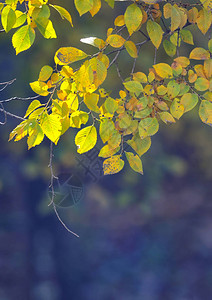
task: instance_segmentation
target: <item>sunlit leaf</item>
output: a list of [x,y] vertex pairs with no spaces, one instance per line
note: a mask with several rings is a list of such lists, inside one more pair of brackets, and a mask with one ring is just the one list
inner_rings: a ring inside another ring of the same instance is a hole
[[75,143],[77,147],[77,152],[81,154],[90,150],[95,146],[97,139],[97,132],[95,127],[93,126],[89,126],[80,130],[77,134],[75,138]]

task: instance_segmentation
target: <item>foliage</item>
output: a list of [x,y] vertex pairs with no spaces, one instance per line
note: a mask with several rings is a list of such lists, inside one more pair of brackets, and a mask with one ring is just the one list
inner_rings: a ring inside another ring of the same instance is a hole
[[[124,14],[116,16],[113,27],[107,29],[107,37],[103,39],[95,37],[80,39],[84,43],[89,44],[98,50],[94,53],[87,53],[74,47],[63,47],[56,51],[54,58],[55,64],[54,69],[48,65],[42,67],[37,81],[30,83],[31,88],[39,96],[49,97],[45,103],[36,99],[31,102],[22,121],[10,134],[10,139],[17,141],[26,136],[29,149],[41,143],[45,136],[56,145],[61,136],[71,127],[80,129],[74,139],[79,154],[89,151],[96,145],[98,133],[104,145],[100,151],[99,156],[105,158],[103,165],[104,174],[113,174],[119,172],[124,166],[124,154],[132,169],[143,174],[142,162],[140,158],[151,147],[151,137],[158,132],[160,120],[168,125],[174,123],[199,103],[199,115],[202,121],[212,127],[212,39],[208,39],[207,48],[202,45],[194,45],[193,35],[190,28],[198,28],[206,38],[211,27],[212,17],[212,0],[202,0],[193,4],[189,3],[147,0],[129,2]],[[73,26],[70,13],[64,8],[48,3],[48,0],[8,0],[0,4],[2,26],[6,32],[18,27],[12,38],[12,42],[17,54],[30,48],[35,39],[35,32],[37,28],[45,38],[56,38],[56,34],[50,18],[50,8],[54,8]],[[152,65],[147,75],[141,70],[136,71],[136,63],[142,58],[141,47],[148,43],[156,50]],[[92,17],[101,9],[101,0],[75,0],[75,6],[80,16],[89,12]],[[116,66],[118,76],[122,84],[122,88],[113,92],[106,91],[102,86],[109,75],[109,71],[112,65]],[[133,62],[133,66],[127,78],[123,79],[119,69],[119,56],[125,49]],[[158,48],[163,48],[169,60],[162,62],[157,62],[157,52]],[[183,43],[191,44],[192,50],[185,56],[180,55],[180,48]],[[115,0],[105,0],[113,9]],[[124,151],[126,145],[131,146],[131,151]],[[170,64],[166,61],[172,60]]]

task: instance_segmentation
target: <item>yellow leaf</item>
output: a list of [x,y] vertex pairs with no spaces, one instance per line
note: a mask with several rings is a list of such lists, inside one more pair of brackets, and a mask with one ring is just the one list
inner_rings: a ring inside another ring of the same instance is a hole
[[209,51],[204,49],[205,48],[197,47],[195,48],[191,51],[189,58],[191,59],[200,60],[205,60],[210,58],[210,53]]
[[84,52],[76,48],[72,47],[61,47],[55,54],[54,59],[56,64],[63,65],[70,64],[77,61],[81,60],[87,57],[88,55]]
[[93,0],[93,5],[92,9],[89,10],[90,13],[92,17],[96,14],[97,14],[101,7],[101,0]]
[[95,146],[97,139],[97,132],[95,127],[93,126],[88,126],[88,127],[81,129],[77,134],[75,138],[75,143],[77,147],[77,152],[81,154],[90,150]]
[[186,57],[180,56],[176,58],[175,57],[174,61],[181,65],[183,68],[186,68],[190,63],[189,59]]
[[112,148],[107,144],[108,145],[103,146],[100,151],[98,156],[101,157],[106,158],[112,156],[117,153],[120,149],[120,147]]
[[119,35],[115,34],[111,35],[109,35],[106,41],[109,44],[113,47],[115,48],[119,48],[122,47],[125,42],[125,39]]
[[131,35],[136,31],[138,30],[141,24],[143,16],[141,9],[134,3],[134,4],[129,5],[126,10],[124,16],[125,23],[129,33]]
[[200,107],[199,108],[199,115],[202,121],[203,122],[210,126],[212,126],[212,103],[206,100],[203,100],[201,103]]
[[41,106],[41,104],[39,100],[33,100],[29,106],[25,114],[24,118],[25,118],[29,115],[37,108]]
[[120,15],[118,16],[117,16],[114,22],[115,27],[116,26],[119,26],[120,27],[125,25],[124,15]]
[[76,111],[72,113],[70,119],[70,127],[73,127],[80,128],[82,124],[86,124],[89,118],[89,117],[88,113],[87,113],[83,111]]
[[211,25],[212,20],[211,11],[208,10],[204,8],[203,9],[199,11],[199,13],[198,17],[196,21],[198,27],[204,35],[205,34],[206,34],[209,29]]
[[37,121],[32,121],[29,125],[29,127],[28,131],[29,135],[27,140],[28,148],[29,149],[38,145],[42,142],[44,138],[44,134],[42,129],[40,125],[39,125]]
[[163,78],[172,78],[173,76],[172,69],[168,64],[164,63],[158,63],[160,64],[153,65],[153,67],[158,75]]
[[171,114],[167,112],[163,112],[159,113],[159,115],[162,121],[167,124],[170,123],[175,123],[175,120]]
[[124,166],[124,162],[120,157],[120,155],[116,155],[106,159],[103,163],[103,167],[104,175],[108,175],[115,174],[122,170]]
[[99,99],[99,95],[95,93],[89,94],[90,93],[86,93],[84,96],[84,102],[89,109],[97,113],[99,113],[99,107],[97,106]]
[[181,104],[179,99],[177,98],[175,98],[172,103],[170,107],[170,111],[174,118],[175,117],[177,119],[178,119],[183,115],[184,111],[184,106]]
[[19,141],[20,140],[27,135],[28,131],[29,120],[25,120],[23,121],[17,126],[16,126],[10,134],[9,139],[9,141],[15,137],[16,135],[15,141]]
[[46,90],[48,90],[48,85],[45,83],[40,81],[37,81],[30,83],[30,86],[33,91],[37,94],[38,94],[42,96],[46,96],[50,93]]
[[147,23],[147,31],[149,35],[150,39],[154,46],[158,49],[161,43],[163,36],[163,31],[160,25],[157,23],[151,20],[148,20]]
[[124,44],[125,47],[127,51],[132,58],[137,58],[138,56],[136,45],[131,41],[126,41]]
[[42,120],[41,119],[40,125],[44,133],[53,143],[57,144],[60,137],[62,128],[59,115],[55,114],[51,114],[49,115],[46,113],[45,113]]

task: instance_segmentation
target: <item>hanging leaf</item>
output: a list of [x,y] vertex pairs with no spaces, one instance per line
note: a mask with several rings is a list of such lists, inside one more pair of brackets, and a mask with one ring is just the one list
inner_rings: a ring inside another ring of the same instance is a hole
[[159,124],[156,118],[153,118],[149,117],[144,119],[143,119],[140,121],[138,126],[140,138],[142,139],[147,137],[150,136],[154,135],[159,129]]
[[53,68],[47,65],[42,67],[40,72],[39,75],[39,79],[37,80],[42,81],[47,81],[49,79],[53,72]]
[[75,5],[77,10],[78,11],[80,16],[86,13],[92,9],[93,7],[93,0],[74,0]]
[[72,27],[73,27],[72,18],[69,12],[64,8],[60,6],[56,5],[49,4],[51,5],[49,6],[51,6],[56,10],[57,10],[62,18],[63,20],[64,18],[68,20]]
[[28,117],[35,109],[41,106],[41,104],[39,100],[33,100],[29,106],[25,114],[24,118]]
[[103,167],[104,175],[108,175],[115,174],[119,172],[123,169],[124,165],[124,161],[120,158],[120,155],[116,155],[106,159],[103,163]]
[[151,138],[149,137],[147,137],[143,139],[141,139],[138,132],[132,137],[132,139],[127,141],[127,145],[128,143],[136,153],[140,156],[141,156],[148,151],[151,145]]
[[149,35],[150,39],[154,46],[158,49],[162,41],[163,35],[163,31],[161,27],[158,23],[151,20],[148,20],[147,23],[147,31]]
[[143,168],[141,160],[138,155],[134,155],[134,154],[130,152],[126,152],[125,150],[125,154],[127,159],[129,163],[131,168],[135,171],[143,175]]
[[198,101],[198,95],[191,93],[187,93],[183,95],[180,101],[180,103],[183,105],[184,109],[184,113],[189,111],[191,110],[197,105]]
[[5,31],[8,32],[12,29],[16,22],[16,16],[15,11],[10,7],[12,6],[8,5],[4,7],[1,13],[1,19],[2,25]]
[[77,152],[81,154],[86,152],[90,150],[96,145],[97,137],[97,132],[95,127],[93,126],[88,126],[88,127],[81,129],[77,134],[75,138],[75,143],[77,147]]
[[200,118],[202,121],[203,122],[210,126],[212,126],[212,103],[206,100],[203,100],[201,103],[200,107],[199,108],[199,114]]
[[30,25],[25,25],[18,29],[14,34],[12,38],[12,44],[16,51],[16,55],[19,53],[28,49],[31,47],[34,41],[35,37],[35,33],[34,29],[29,26]]
[[173,57],[176,53],[176,46],[169,41],[168,40],[164,40],[163,42],[163,46],[165,51],[169,56]]
[[124,44],[125,47],[127,51],[132,58],[137,58],[138,56],[136,45],[131,41],[126,41]]
[[39,125],[37,121],[33,120],[29,125],[28,132],[29,135],[27,140],[28,148],[29,149],[38,145],[42,142],[44,138],[44,134],[42,129],[40,125]]
[[61,132],[62,128],[59,115],[55,114],[51,114],[49,115],[46,113],[45,113],[41,122],[40,123],[41,129],[42,127],[43,132],[53,143],[57,144],[61,135]]
[[129,5],[126,10],[124,16],[124,20],[129,33],[131,35],[136,31],[138,30],[141,24],[143,16],[141,9],[134,3],[134,4]]

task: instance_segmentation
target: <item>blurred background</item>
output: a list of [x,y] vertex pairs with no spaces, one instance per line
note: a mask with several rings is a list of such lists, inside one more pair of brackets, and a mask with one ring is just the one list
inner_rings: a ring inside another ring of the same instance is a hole
[[[67,232],[58,220],[52,208],[48,206],[50,171],[48,167],[49,155],[49,143],[47,139],[37,148],[27,150],[26,139],[17,143],[7,142],[10,131],[18,124],[17,120],[9,118],[6,126],[0,126],[0,296],[0,300],[120,300],[208,300],[212,298],[212,129],[200,122],[197,109],[184,115],[180,121],[171,126],[161,124],[160,132],[152,138],[152,148],[143,156],[144,175],[142,176],[130,170],[127,165],[119,174],[111,176],[102,176],[101,161],[97,156],[98,146],[86,155],[77,155],[74,143],[75,130],[68,131],[61,139],[54,151],[54,169],[60,180],[57,192],[66,183],[64,190],[70,194],[57,208],[62,220],[81,237],[79,239]],[[114,12],[104,3],[104,9],[93,19],[87,14],[79,18],[71,2],[63,0],[63,5],[71,12],[75,28],[71,28],[68,22],[60,19],[56,12],[52,11],[52,19],[58,35],[57,40],[44,40],[38,32],[35,43],[31,49],[16,56],[11,44],[11,34],[0,33],[0,82],[16,78],[15,83],[0,93],[1,100],[14,96],[24,97],[33,96],[28,83],[36,80],[42,66],[46,64],[53,65],[53,57],[58,47],[71,46],[82,48],[89,53],[94,53],[96,49],[79,43],[80,38],[91,36],[105,38],[106,29],[112,25],[112,16],[125,11],[124,4],[117,4]],[[153,62],[153,51],[147,46],[141,49],[141,59],[136,70],[146,71]],[[6,106],[7,110],[23,116],[29,102],[13,101]],[[106,84],[107,89],[113,90],[119,84],[115,70],[111,69],[111,74]],[[201,33],[193,28],[195,43],[205,46],[207,42]],[[126,62],[121,67],[123,75],[128,65],[133,66],[128,55],[123,53],[121,58]],[[157,60],[166,59],[162,47]],[[180,54],[187,53],[190,47],[184,46]]]

